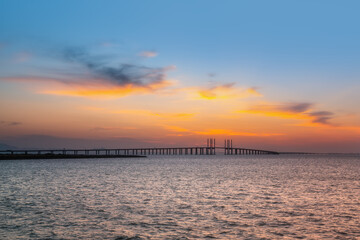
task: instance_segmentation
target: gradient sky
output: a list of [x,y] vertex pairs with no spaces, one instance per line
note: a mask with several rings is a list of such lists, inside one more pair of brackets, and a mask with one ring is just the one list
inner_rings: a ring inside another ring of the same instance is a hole
[[0,0],[0,142],[20,148],[75,147],[182,146],[203,145],[210,136],[216,138],[219,144],[226,138],[232,138],[235,146],[283,151],[360,152],[360,28],[359,1],[304,0],[192,1],[99,1]]

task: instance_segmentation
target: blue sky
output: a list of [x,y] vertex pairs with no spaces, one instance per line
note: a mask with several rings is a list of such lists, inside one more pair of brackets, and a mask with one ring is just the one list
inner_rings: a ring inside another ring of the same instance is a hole
[[[347,77],[349,82],[353,83],[360,72],[355,70],[360,62],[359,51],[360,33],[357,26],[359,19],[357,10],[359,6],[358,1],[347,1],[342,3],[335,1],[165,1],[1,1],[1,28],[3,42],[16,45],[19,50],[32,52],[45,51],[57,46],[91,46],[103,43],[109,43],[120,46],[121,54],[150,50],[159,52],[161,56],[150,64],[161,65],[170,63],[180,67],[182,72],[189,74],[204,75],[209,71],[224,77],[231,77],[235,74],[242,74],[265,77],[267,76],[277,84],[286,81],[275,76],[282,74],[301,74],[305,76],[309,72],[320,77],[319,81],[337,85],[337,80],[331,76]],[[258,80],[260,85],[268,80]]]

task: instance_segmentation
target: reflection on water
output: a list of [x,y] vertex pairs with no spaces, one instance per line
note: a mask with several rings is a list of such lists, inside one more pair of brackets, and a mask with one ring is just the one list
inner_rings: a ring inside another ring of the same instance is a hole
[[173,157],[150,157],[146,159],[91,159],[0,161],[0,239],[186,239],[205,238],[228,239],[276,239],[280,238],[317,239],[331,238],[350,239],[360,238],[360,156],[291,156],[281,155],[279,156],[235,156]]

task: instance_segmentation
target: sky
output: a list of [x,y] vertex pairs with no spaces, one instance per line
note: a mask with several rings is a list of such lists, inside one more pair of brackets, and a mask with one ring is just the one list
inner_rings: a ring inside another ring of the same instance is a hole
[[233,139],[233,146],[281,151],[330,152],[360,152],[360,58],[359,1],[305,0],[262,0],[224,1],[202,0],[189,1],[135,0],[128,1],[72,0],[53,1],[43,0],[0,0],[0,143],[20,148],[63,148],[189,146],[203,146],[208,138],[215,138],[220,147],[225,139]]

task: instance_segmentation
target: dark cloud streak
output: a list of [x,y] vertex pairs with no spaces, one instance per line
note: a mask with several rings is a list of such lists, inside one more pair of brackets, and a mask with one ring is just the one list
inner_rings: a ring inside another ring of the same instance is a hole
[[23,124],[21,122],[11,121],[0,121],[1,126],[2,125],[9,126],[17,126]]
[[114,67],[108,64],[105,58],[100,56],[93,56],[88,53],[84,48],[68,48],[63,51],[63,56],[66,61],[79,64],[86,68],[91,74],[98,78],[109,81],[115,84],[120,85],[128,85],[130,84],[140,86],[146,86],[150,84],[157,83],[161,83],[165,81],[167,68],[151,68],[143,66],[133,64],[125,63],[119,64],[118,67]]
[[309,103],[290,103],[283,106],[280,106],[279,109],[285,111],[291,112],[298,113],[304,112],[308,110],[312,107],[313,104]]
[[314,117],[313,123],[319,123],[323,124],[330,125],[332,124],[328,121],[332,119],[334,114],[332,112],[326,111],[317,111],[319,112],[314,112],[308,113],[308,115]]
[[312,109],[314,105],[313,103],[301,102],[299,103],[284,103],[276,105],[259,105],[255,106],[252,108],[253,110],[268,111],[277,111],[295,114],[306,115],[312,117],[311,122],[313,123],[317,123],[327,125],[334,125],[330,122],[333,118],[335,113],[328,111],[317,111],[311,112]]

